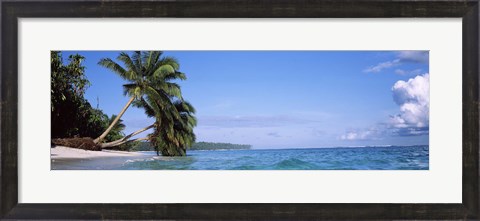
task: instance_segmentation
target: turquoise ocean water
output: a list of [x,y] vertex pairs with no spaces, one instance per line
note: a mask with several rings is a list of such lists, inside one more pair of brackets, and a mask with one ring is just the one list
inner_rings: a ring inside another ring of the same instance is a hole
[[376,147],[350,147],[294,149],[268,149],[234,150],[196,151],[187,151],[187,157],[166,157],[158,156],[153,152],[144,152],[142,156],[107,159],[101,158],[77,161],[64,161],[52,162],[52,169],[86,169],[141,170],[429,170],[429,146],[398,146]]

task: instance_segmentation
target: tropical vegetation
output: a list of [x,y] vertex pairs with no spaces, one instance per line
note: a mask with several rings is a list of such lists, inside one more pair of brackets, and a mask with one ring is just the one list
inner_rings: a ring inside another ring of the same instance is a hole
[[[61,52],[51,51],[51,138],[79,137],[94,137],[99,135],[102,131],[106,130],[113,116],[110,118],[98,108],[93,108],[89,102],[84,98],[84,94],[90,83],[85,75],[85,68],[82,63],[85,58],[78,54],[69,56],[67,64],[64,61]],[[105,140],[112,140],[123,135],[122,130],[126,126],[120,123],[115,128],[111,134]]]
[[[186,75],[179,71],[180,65],[175,58],[164,56],[161,51],[136,51],[131,53],[121,52],[115,61],[109,58],[101,59],[98,64],[110,70],[128,82],[123,85],[124,95],[130,98],[118,114],[109,117],[97,108],[93,108],[83,96],[86,89],[90,83],[84,75],[84,68],[81,64],[84,57],[78,55],[70,56],[68,64],[64,65],[61,56],[61,52],[52,52],[52,138],[61,137],[97,137],[90,142],[98,148],[118,148],[122,146],[129,145],[133,142],[148,141],[153,145],[157,153],[166,156],[185,156],[187,148],[192,145],[195,140],[193,129],[196,125],[195,110],[193,106],[182,97],[180,86],[176,81],[186,79]],[[127,135],[122,132],[125,126],[120,119],[131,105],[144,109],[147,116],[156,120],[153,124]],[[144,137],[133,139],[132,138],[150,129],[154,131]],[[81,119],[71,121],[66,124],[62,124],[72,119],[72,115]]]
[[251,145],[241,144],[221,143],[207,142],[195,142],[190,148],[190,150],[212,150],[231,149],[250,149],[251,147]]

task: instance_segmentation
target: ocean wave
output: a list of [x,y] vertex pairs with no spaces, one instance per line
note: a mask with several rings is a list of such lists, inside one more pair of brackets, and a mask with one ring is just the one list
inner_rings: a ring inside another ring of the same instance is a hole
[[152,158],[142,158],[138,159],[134,159],[126,160],[125,163],[129,163],[140,162],[144,162],[153,161],[156,159]]
[[316,164],[300,160],[301,159],[293,158],[288,158],[290,159],[283,160],[273,165],[272,164],[272,169],[281,169],[279,170],[285,169],[289,170],[304,169],[317,169],[318,167]]

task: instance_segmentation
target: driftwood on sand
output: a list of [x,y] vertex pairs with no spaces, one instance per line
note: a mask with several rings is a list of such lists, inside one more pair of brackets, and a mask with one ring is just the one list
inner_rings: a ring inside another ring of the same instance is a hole
[[92,138],[86,137],[82,137],[84,138],[66,138],[52,139],[52,144],[56,145],[65,146],[73,148],[83,149],[86,150],[101,151],[102,147],[99,145],[95,144],[94,140]]

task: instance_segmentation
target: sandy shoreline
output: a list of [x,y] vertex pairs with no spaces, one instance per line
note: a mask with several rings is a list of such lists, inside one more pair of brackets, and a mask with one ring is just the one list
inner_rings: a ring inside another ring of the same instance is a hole
[[56,146],[53,148],[51,148],[51,160],[60,159],[88,159],[93,158],[116,157],[129,157],[140,156],[145,155],[140,152],[136,152],[116,151],[112,150],[92,151],[86,150],[66,147],[62,146]]

